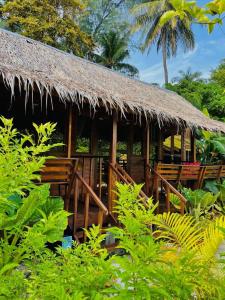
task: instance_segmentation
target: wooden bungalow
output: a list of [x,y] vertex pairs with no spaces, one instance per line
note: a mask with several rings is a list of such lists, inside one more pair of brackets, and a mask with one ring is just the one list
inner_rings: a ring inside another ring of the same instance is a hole
[[[88,227],[91,223],[102,224],[117,222],[113,211],[115,196],[114,190],[116,181],[127,183],[145,183],[141,197],[154,195],[156,201],[161,201],[160,209],[170,210],[169,194],[174,192],[179,196],[181,203],[181,214],[184,210],[185,198],[176,190],[176,183],[181,181],[201,186],[205,178],[222,178],[225,174],[224,166],[201,166],[196,164],[195,129],[202,128],[212,131],[225,132],[225,124],[208,118],[184,99],[173,92],[129,78],[98,65],[45,45],[41,43],[7,31],[0,30],[0,114],[14,119],[15,126],[22,130],[31,128],[33,122],[40,123],[48,121],[57,122],[57,129],[52,139],[58,142],[62,142],[66,145],[54,150],[55,159],[48,161],[45,168],[42,172],[42,181],[52,183],[52,193],[60,193],[65,200],[65,208],[73,213],[73,219],[70,224],[75,234],[82,227]],[[174,142],[179,137],[181,147],[175,147]]]

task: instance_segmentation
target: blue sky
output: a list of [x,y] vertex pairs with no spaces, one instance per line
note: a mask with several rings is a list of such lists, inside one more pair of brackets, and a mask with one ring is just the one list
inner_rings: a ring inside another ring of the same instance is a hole
[[[221,59],[225,58],[225,23],[222,27],[218,25],[212,33],[208,35],[207,28],[199,25],[194,25],[193,28],[195,35],[196,42],[196,46],[193,51],[184,53],[182,50],[179,50],[177,56],[168,60],[168,64],[169,74],[170,79],[178,75],[178,71],[181,70],[186,71],[190,67],[192,71],[198,71],[202,72],[204,78],[208,78],[211,70],[217,66]],[[133,64],[139,69],[140,73],[140,79],[146,82],[151,83],[157,83],[162,85],[164,80],[163,74],[162,61],[162,57],[161,52],[157,53],[155,47],[152,48],[149,54],[145,53],[143,54],[138,51],[133,51],[129,60],[129,63]],[[210,1],[201,0],[203,1],[197,1],[201,4],[204,4]]]

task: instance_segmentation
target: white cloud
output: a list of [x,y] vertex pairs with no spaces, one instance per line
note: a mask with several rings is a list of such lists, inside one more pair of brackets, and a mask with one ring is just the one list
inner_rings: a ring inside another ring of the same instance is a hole
[[[198,50],[198,46],[197,44],[194,50],[187,53],[181,53],[176,56],[178,57],[173,58],[170,60],[168,60],[168,66],[170,77],[171,78],[176,77],[180,69],[181,70],[185,70],[189,68],[191,64],[191,60]],[[162,62],[160,63],[154,64],[154,65],[145,69],[141,70],[140,71],[140,79],[147,82],[163,84],[164,82],[164,75]]]

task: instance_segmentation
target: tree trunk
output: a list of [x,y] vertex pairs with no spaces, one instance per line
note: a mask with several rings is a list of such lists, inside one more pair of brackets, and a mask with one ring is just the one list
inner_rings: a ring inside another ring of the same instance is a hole
[[168,84],[169,82],[168,75],[167,60],[167,55],[166,42],[165,37],[162,42],[162,48],[163,62],[164,74],[165,84]]

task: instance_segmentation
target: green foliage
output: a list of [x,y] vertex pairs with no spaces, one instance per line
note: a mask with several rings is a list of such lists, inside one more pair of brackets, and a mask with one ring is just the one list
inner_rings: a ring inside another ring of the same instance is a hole
[[[119,196],[119,200],[116,208],[122,228],[113,228],[110,230],[120,241],[119,247],[124,249],[128,254],[128,256],[122,257],[116,257],[113,259],[118,267],[117,274],[121,282],[121,286],[116,299],[191,299],[194,293],[198,299],[216,299],[225,294],[222,285],[224,275],[219,275],[215,272],[217,263],[209,260],[209,256],[204,256],[206,248],[211,249],[210,254],[215,253],[217,248],[213,245],[218,245],[221,241],[221,234],[215,244],[214,235],[210,235],[212,228],[206,228],[205,235],[202,230],[195,222],[193,217],[182,216],[175,214],[154,215],[154,207],[150,198],[146,209],[143,205],[141,201],[134,201],[142,186],[125,186],[118,184]],[[157,225],[157,231],[152,232],[151,225]],[[224,219],[220,223],[224,228]],[[203,236],[212,237],[205,240]],[[213,233],[216,227],[214,223],[213,226]]]
[[[35,135],[27,134],[20,134],[13,126],[13,120],[0,117],[1,124],[0,129],[0,201],[1,205],[7,202],[9,197],[13,195],[24,195],[35,186],[34,181],[38,181],[41,176],[37,173],[43,166],[47,157],[43,155],[56,146],[60,146],[62,144],[56,144],[52,145],[49,143],[51,135],[54,131],[56,125],[50,123],[42,124],[39,126],[33,124],[35,131]],[[12,201],[8,204],[12,206]]]
[[79,25],[79,18],[85,13],[85,5],[79,0],[62,0],[58,1],[48,0],[41,1],[35,0],[6,0],[2,6],[0,11],[1,11],[3,19],[11,30],[18,32],[24,35],[43,42],[55,47],[59,48],[65,51],[72,52],[77,55],[83,56],[92,49],[93,45],[91,37],[83,31],[81,29]]
[[[27,257],[19,268],[10,270],[10,276],[5,270],[3,276],[0,272],[1,285],[0,290],[0,297],[4,299],[12,298],[19,299],[94,299],[153,299],[157,300],[166,299],[192,299],[193,295],[198,299],[223,299],[225,294],[223,282],[225,278],[224,269],[218,270],[220,262],[213,258],[223,238],[223,234],[220,228],[225,229],[225,221],[224,217],[210,223],[204,230],[195,223],[195,218],[173,214],[155,215],[154,211],[156,207],[150,198],[144,206],[141,199],[137,200],[142,186],[117,185],[119,198],[116,208],[121,227],[107,229],[119,240],[118,248],[123,249],[127,255],[121,257],[113,255],[109,258],[106,249],[101,247],[106,235],[102,235],[98,226],[94,226],[87,232],[88,242],[83,244],[74,244],[73,249],[66,249],[58,248],[56,253],[50,252],[45,249],[41,252],[33,251],[29,258]],[[152,231],[152,225],[157,226],[157,231]],[[7,248],[9,254],[11,249]]]
[[223,89],[224,92],[225,86],[225,59],[223,60],[222,60],[218,67],[212,71],[211,75],[211,79],[216,83],[220,85]]
[[225,158],[225,139],[224,135],[203,130],[199,132],[199,139],[196,144],[198,152],[198,158],[201,163],[204,164],[211,163],[209,164],[216,163],[223,163],[223,162]]
[[214,195],[213,193],[205,191],[200,189],[196,190],[192,190],[188,188],[182,188],[182,193],[187,200],[186,209],[186,210],[188,214],[194,216],[195,220],[199,220],[203,217],[206,218],[210,218],[214,217],[215,213],[216,213],[215,210],[218,209],[217,203],[220,193],[221,192],[219,192]]
[[34,253],[41,254],[45,249],[45,244],[48,242],[52,243],[60,240],[67,225],[67,220],[68,214],[63,209],[63,204],[61,199],[57,198],[51,198],[49,194],[49,185],[44,185],[37,186],[34,182],[40,179],[40,175],[37,173],[43,166],[47,158],[44,153],[60,144],[49,144],[51,134],[55,129],[55,125],[50,123],[38,126],[33,124],[36,132],[35,136],[28,134],[20,134],[13,126],[13,120],[1,117],[2,126],[0,126],[0,274],[7,274],[16,267],[23,261],[30,258]]
[[[168,11],[165,15],[162,16],[160,22],[162,27],[165,23],[170,22],[175,25],[179,20],[186,20],[187,17],[191,18],[193,22],[208,26],[208,31],[210,34],[213,30],[216,24],[223,24],[223,15],[225,12],[225,5],[223,0],[215,0],[207,2],[202,8],[198,5],[197,1],[190,1],[186,0],[184,1],[174,0],[170,0],[169,3],[173,6],[173,10]],[[187,25],[191,25],[190,21]]]
[[218,194],[219,192],[219,197],[217,203],[217,207],[216,205],[217,210],[223,214],[225,214],[225,181],[221,182],[223,183],[218,183],[217,181],[213,180],[208,180],[205,184],[204,189],[208,190],[209,191],[214,194]]
[[173,79],[176,81],[167,85],[167,89],[171,90],[177,93],[193,104],[196,107],[202,111],[206,107],[211,116],[217,119],[224,120],[224,109],[225,99],[224,88],[214,82],[209,82],[205,81],[200,78],[192,78],[195,74],[190,71],[188,75],[187,72],[181,75],[183,76]]
[[128,32],[129,26],[126,16],[127,8],[136,0],[104,0],[100,1],[92,0],[88,0],[87,7],[88,14],[83,17],[81,23],[83,29],[87,32],[94,37],[95,41],[99,42],[99,37],[107,33],[113,29],[119,32]]

